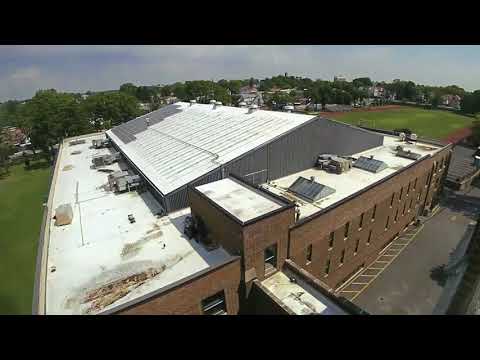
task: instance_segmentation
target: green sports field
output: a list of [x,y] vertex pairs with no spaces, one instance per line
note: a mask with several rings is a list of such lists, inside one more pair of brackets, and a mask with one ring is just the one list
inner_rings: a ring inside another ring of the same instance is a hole
[[335,114],[332,118],[351,124],[381,129],[390,130],[401,128],[408,128],[422,137],[434,139],[442,139],[455,132],[472,124],[472,118],[456,114],[452,112],[439,110],[428,110],[412,107],[402,107],[397,109],[392,109],[381,111],[350,112],[342,114]]
[[37,247],[43,212],[42,204],[46,201],[48,194],[48,183],[50,172],[50,166],[42,162],[32,163],[32,170],[25,170],[23,165],[11,166],[9,176],[0,176],[0,272],[2,276],[0,280],[0,314],[31,314],[35,266]]

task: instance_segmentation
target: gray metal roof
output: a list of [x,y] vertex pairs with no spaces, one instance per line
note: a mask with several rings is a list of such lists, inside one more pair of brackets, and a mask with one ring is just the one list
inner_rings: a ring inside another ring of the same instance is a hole
[[289,192],[290,191],[302,197],[307,199],[312,202],[316,201],[323,198],[335,193],[335,189],[311,180],[307,179],[303,177],[299,177],[289,188]]
[[371,158],[361,156],[354,162],[353,166],[370,172],[377,173],[387,168],[388,168],[388,166],[385,162]]
[[455,182],[460,181],[469,176],[475,173],[478,169],[474,165],[474,160],[473,156],[476,150],[461,146],[456,145],[454,149],[452,154],[452,158],[450,162],[448,173],[446,179],[450,181]]

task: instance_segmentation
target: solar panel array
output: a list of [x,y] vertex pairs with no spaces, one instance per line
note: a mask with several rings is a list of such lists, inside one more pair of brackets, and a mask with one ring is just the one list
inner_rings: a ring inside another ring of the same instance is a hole
[[[146,127],[145,117],[138,118],[107,132],[112,139],[121,150],[155,185],[165,195],[179,188],[255,148],[266,143],[290,130],[311,120],[314,116],[258,110],[249,114],[248,109],[219,106],[214,108],[210,105],[200,104],[177,103],[163,108],[161,113],[155,112],[150,114],[150,127]],[[152,114],[159,115],[155,118],[164,120],[154,122]]]
[[314,202],[333,194],[336,190],[327,186],[311,180],[309,180],[303,177],[299,177],[289,188],[289,192],[290,191],[310,201],[310,202]]
[[388,166],[385,162],[375,159],[363,156],[361,156],[354,162],[353,166],[373,173],[377,173],[387,168],[388,168]]

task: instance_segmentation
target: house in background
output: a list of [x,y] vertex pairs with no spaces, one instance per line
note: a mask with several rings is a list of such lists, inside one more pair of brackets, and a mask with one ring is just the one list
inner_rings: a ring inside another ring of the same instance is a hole
[[462,100],[460,96],[456,95],[454,95],[448,94],[450,95],[446,95],[442,96],[442,105],[459,109],[460,108],[461,100]]

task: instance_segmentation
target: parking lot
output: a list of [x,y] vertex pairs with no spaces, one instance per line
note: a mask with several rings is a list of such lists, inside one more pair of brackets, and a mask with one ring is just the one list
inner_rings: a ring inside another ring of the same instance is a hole
[[384,314],[388,315],[399,314],[434,314],[450,289],[446,284],[449,279],[444,269],[449,267],[458,260],[454,255],[464,248],[469,239],[469,233],[480,211],[480,188],[473,188],[469,193],[458,193],[450,192],[441,203],[437,212],[420,227],[410,226],[385,248],[375,262],[343,286],[338,294],[349,299],[371,314]]

